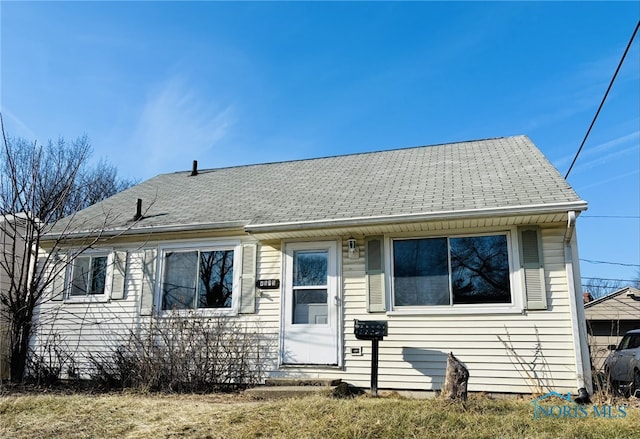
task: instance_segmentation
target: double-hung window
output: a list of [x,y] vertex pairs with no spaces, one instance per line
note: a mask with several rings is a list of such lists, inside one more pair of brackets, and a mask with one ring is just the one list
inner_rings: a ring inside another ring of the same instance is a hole
[[97,253],[76,256],[71,265],[71,283],[69,291],[69,298],[76,298],[90,296],[100,296],[106,294],[107,284],[107,274],[109,263],[109,259],[108,254],[104,254]]
[[393,306],[397,309],[413,307],[452,307],[468,305],[489,305],[506,306],[514,303],[510,276],[511,270],[510,266],[509,237],[507,232],[469,236],[439,237],[392,239],[392,288]]
[[235,246],[214,246],[202,248],[165,248],[162,253],[162,279],[160,289],[162,310],[176,310],[217,309],[230,311],[237,308],[237,295],[238,273],[234,266],[236,263]]

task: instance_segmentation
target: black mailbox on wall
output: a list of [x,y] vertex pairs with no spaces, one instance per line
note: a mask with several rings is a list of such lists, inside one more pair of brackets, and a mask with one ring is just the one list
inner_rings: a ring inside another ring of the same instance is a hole
[[388,335],[388,325],[386,321],[364,321],[355,319],[354,324],[354,333],[357,339],[362,340],[381,340]]

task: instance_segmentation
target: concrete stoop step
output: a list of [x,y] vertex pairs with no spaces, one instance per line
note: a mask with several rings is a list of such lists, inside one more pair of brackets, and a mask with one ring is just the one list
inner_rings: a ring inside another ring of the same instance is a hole
[[245,394],[257,399],[277,399],[302,397],[312,395],[321,395],[328,396],[336,394],[342,388],[347,385],[339,379],[306,379],[273,378],[265,380],[264,385],[245,390]]

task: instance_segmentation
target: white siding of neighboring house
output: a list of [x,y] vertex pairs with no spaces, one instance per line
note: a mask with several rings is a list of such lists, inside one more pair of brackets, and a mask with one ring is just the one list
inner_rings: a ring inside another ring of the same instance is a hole
[[[22,261],[25,254],[25,243],[23,239],[19,239],[14,244],[13,237],[24,233],[24,228],[20,225],[22,220],[10,219],[7,217],[0,217],[0,256],[3,262],[0,268],[0,293],[7,294],[11,284],[11,277],[13,269],[18,271],[22,269]],[[9,378],[10,372],[10,323],[9,316],[5,313],[0,313],[0,379],[4,379]],[[16,265],[12,270],[11,265],[15,263]],[[10,253],[14,250],[15,246],[15,254]],[[17,227],[16,231],[11,230]]]
[[605,359],[612,352],[608,349],[608,345],[617,345],[626,331],[640,328],[640,290],[630,287],[617,294],[605,297],[586,305],[584,309],[589,333],[589,343],[594,370],[599,371],[603,368]]
[[[9,339],[8,335],[9,327],[9,323],[5,317],[0,312],[0,379],[5,379],[9,377]],[[5,291],[9,288],[8,274],[0,268],[0,293]],[[0,257],[4,257],[4,252],[8,250],[4,247],[10,243],[5,242],[6,236],[1,226],[0,228]]]
[[[270,354],[266,360],[273,376],[340,378],[354,386],[369,387],[371,342],[357,340],[353,334],[353,319],[388,320],[389,334],[380,344],[379,389],[436,390],[442,387],[447,355],[451,351],[470,371],[469,391],[477,391],[526,393],[553,390],[564,392],[576,390],[576,370],[564,253],[564,227],[541,227],[548,309],[520,314],[430,315],[390,315],[366,312],[364,240],[358,239],[359,259],[348,259],[346,244],[347,236],[342,236],[342,314],[345,322],[342,329],[344,368],[293,368],[277,369],[280,322],[280,290],[266,290],[258,292],[256,314],[237,316],[239,320],[259,325],[271,345]],[[35,345],[42,343],[46,334],[52,331],[61,335],[73,353],[81,354],[119,342],[139,323],[142,251],[131,250],[128,257],[125,299],[105,303],[77,304],[50,302],[42,306],[39,333]],[[259,246],[257,279],[282,278],[282,240],[263,241]],[[365,355],[355,356],[350,353],[351,347],[361,347]]]

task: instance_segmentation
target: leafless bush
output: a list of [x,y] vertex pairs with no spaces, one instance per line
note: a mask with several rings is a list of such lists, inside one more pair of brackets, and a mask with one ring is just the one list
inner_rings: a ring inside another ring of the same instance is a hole
[[45,343],[36,350],[30,349],[27,359],[27,367],[25,381],[32,384],[41,385],[50,385],[58,383],[62,378],[73,379],[78,378],[78,372],[75,360],[73,356],[70,352],[66,343],[59,334],[51,334],[47,339]]
[[122,388],[126,387],[149,391],[198,392],[226,391],[244,388],[257,384],[264,375],[263,362],[266,343],[257,324],[240,323],[235,318],[182,316],[175,314],[169,317],[153,319],[146,330],[130,332],[127,342],[109,352],[90,355],[89,360],[93,368],[92,378],[98,385],[108,388]]
[[499,340],[504,346],[511,361],[522,376],[527,378],[530,383],[533,390],[536,394],[543,394],[550,390],[549,381],[551,373],[542,348],[542,344],[537,326],[534,325],[536,340],[533,358],[529,360],[519,353],[514,346],[506,326],[505,327],[506,337],[497,336]]

